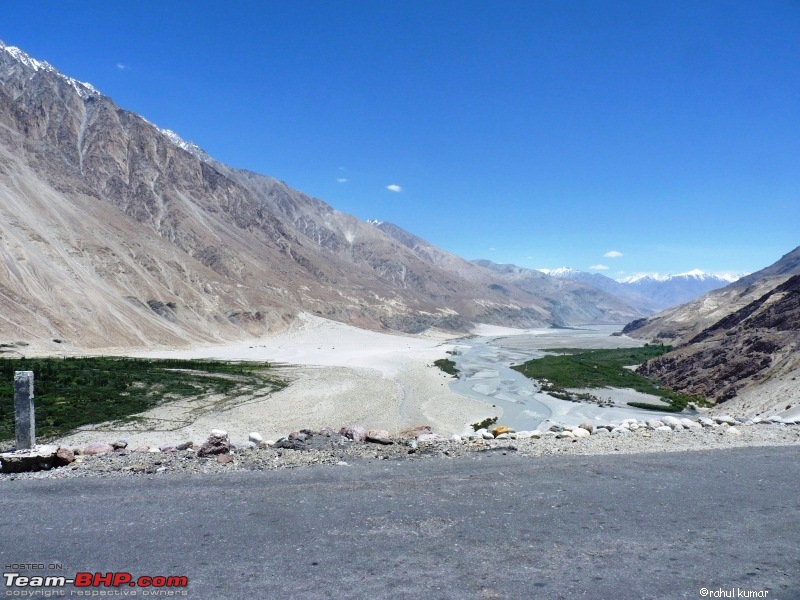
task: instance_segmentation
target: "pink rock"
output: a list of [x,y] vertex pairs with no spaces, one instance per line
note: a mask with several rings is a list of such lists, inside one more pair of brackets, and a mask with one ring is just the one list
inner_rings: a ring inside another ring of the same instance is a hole
[[366,436],[366,430],[362,427],[355,425],[349,425],[341,428],[340,433],[343,436],[354,441],[364,441]]
[[65,466],[75,461],[75,457],[74,452],[68,448],[62,448],[64,447],[58,449],[55,456],[55,466]]
[[86,446],[83,450],[83,454],[88,455],[96,455],[113,452],[114,448],[111,444],[104,442],[93,442]]
[[423,435],[432,433],[432,428],[428,425],[413,425],[413,426],[402,429],[397,432],[396,436],[401,438],[408,439],[414,439],[418,438]]
[[366,435],[366,441],[385,445],[390,445],[394,443],[389,437],[388,431],[383,430],[370,430]]
[[420,435],[417,439],[418,442],[426,442],[439,441],[443,439],[442,437],[436,434],[432,433],[425,433],[427,434]]

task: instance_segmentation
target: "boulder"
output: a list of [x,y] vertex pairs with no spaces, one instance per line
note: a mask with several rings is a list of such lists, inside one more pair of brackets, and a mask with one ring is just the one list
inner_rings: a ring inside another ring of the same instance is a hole
[[673,430],[670,426],[666,425],[663,425],[653,430],[659,432],[672,432]]
[[59,467],[65,466],[70,464],[74,462],[75,458],[74,452],[68,448],[61,447],[57,450],[54,461],[54,466]]
[[646,427],[650,428],[651,429],[655,429],[664,425],[665,423],[660,420],[656,419],[650,419],[646,421]]
[[510,439],[510,434],[508,433],[501,433],[494,438],[496,439]]
[[432,427],[428,425],[424,425],[418,424],[400,430],[396,433],[396,437],[404,439],[417,439],[419,436],[432,433]]
[[576,428],[570,433],[572,433],[574,437],[579,438],[586,437],[590,437],[591,434],[589,430],[586,429],[581,426],[581,427]]
[[251,432],[248,437],[248,440],[253,443],[257,445],[261,443],[263,440],[263,438],[261,434],[257,432]]
[[198,457],[206,457],[230,453],[230,444],[227,432],[223,430],[213,429],[208,438],[201,446],[197,453]]
[[565,430],[557,434],[556,437],[560,439],[566,439],[564,438],[572,439],[576,437],[572,431]]
[[121,439],[116,441],[111,444],[114,450],[121,450],[127,448],[128,444],[127,440]]
[[355,425],[351,425],[340,428],[340,434],[349,440],[360,442],[365,440],[366,434],[366,430],[362,427]]
[[501,425],[493,428],[491,432],[496,439],[499,435],[511,433],[513,430],[506,426]]
[[229,454],[221,454],[216,457],[216,461],[221,464],[228,464],[233,462],[233,456]]
[[17,473],[34,471],[47,470],[54,466],[59,447],[54,445],[42,445],[28,450],[22,450],[0,454],[0,466],[4,473]]
[[734,426],[730,426],[725,429],[724,433],[727,435],[741,435],[741,432]]
[[698,418],[698,422],[704,427],[711,427],[715,425],[716,424],[713,419],[712,419],[708,417],[702,416]]
[[592,435],[596,436],[598,435],[602,436],[603,435],[609,435],[610,433],[609,429],[603,428],[597,428],[593,431]]
[[367,442],[375,443],[383,445],[390,445],[394,442],[390,439],[388,431],[384,430],[378,430],[374,429],[368,431],[365,438]]
[[194,443],[192,441],[188,441],[177,445],[176,448],[179,451],[183,451],[191,449],[194,447]]
[[675,417],[671,416],[665,416],[660,419],[664,425],[670,426],[673,430],[678,430],[683,429],[683,425],[679,419]]
[[695,421],[691,419],[687,418],[681,418],[681,422],[683,426],[687,429],[702,429],[702,425]]
[[614,428],[611,432],[612,434],[623,435],[628,435],[632,432],[631,431],[628,427],[620,426]]
[[587,431],[591,434],[594,430],[594,426],[590,423],[586,422],[584,422],[579,425],[579,429],[580,428]]
[[106,453],[113,452],[114,449],[112,445],[105,442],[93,442],[86,446],[83,450],[83,454],[88,455],[97,455]]
[[484,430],[482,434],[482,438],[485,439],[494,439],[494,435],[490,432],[486,430]]
[[713,421],[719,424],[723,424],[734,425],[738,422],[732,417],[728,415],[721,415],[713,417]]

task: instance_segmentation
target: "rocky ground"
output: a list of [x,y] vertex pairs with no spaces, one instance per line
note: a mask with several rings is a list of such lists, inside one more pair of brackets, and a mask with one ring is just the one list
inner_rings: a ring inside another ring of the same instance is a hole
[[263,440],[257,432],[252,433],[248,441],[230,442],[225,431],[213,430],[207,441],[198,448],[189,442],[130,448],[123,439],[109,443],[95,442],[83,448],[50,447],[43,452],[50,457],[40,463],[46,468],[36,471],[15,473],[15,453],[1,455],[0,483],[21,479],[46,479],[72,477],[166,476],[178,473],[214,473],[235,470],[268,470],[325,465],[344,468],[358,461],[439,459],[444,460],[500,454],[534,457],[554,455],[574,455],[694,451],[749,446],[800,445],[800,421],[777,418],[745,420],[724,416],[702,417],[696,420],[671,417],[641,421],[629,420],[614,426],[585,424],[578,427],[553,427],[547,431],[514,432],[500,425],[491,431],[482,429],[469,436],[456,436],[446,439],[431,432],[428,426],[409,427],[392,435],[385,431],[367,431],[357,426],[342,427],[338,432],[330,428],[297,431],[277,440]]

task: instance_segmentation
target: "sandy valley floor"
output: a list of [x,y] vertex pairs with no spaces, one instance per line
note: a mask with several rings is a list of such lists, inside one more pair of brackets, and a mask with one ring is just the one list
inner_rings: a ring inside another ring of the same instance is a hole
[[339,427],[350,423],[393,431],[413,423],[426,423],[442,434],[461,433],[468,424],[501,412],[481,401],[464,397],[451,391],[448,384],[452,379],[432,364],[434,360],[446,357],[449,336],[442,334],[414,337],[373,332],[304,314],[287,331],[256,341],[200,348],[134,353],[143,357],[192,358],[267,361],[288,364],[279,372],[293,383],[277,393],[229,399],[212,398],[202,403],[175,402],[154,409],[145,414],[146,419],[138,429],[101,427],[79,431],[62,440],[66,446],[123,436],[132,445],[204,440],[212,428],[226,429],[233,441],[246,440],[249,432],[257,431],[269,440],[301,428]]

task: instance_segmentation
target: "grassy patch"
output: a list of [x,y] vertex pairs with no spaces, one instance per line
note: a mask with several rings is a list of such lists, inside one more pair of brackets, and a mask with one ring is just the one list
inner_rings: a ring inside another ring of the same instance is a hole
[[13,384],[14,370],[33,370],[37,438],[43,441],[61,436],[82,425],[112,421],[128,420],[133,415],[147,410],[165,401],[211,394],[237,394],[250,390],[269,388],[275,390],[285,387],[286,383],[270,374],[270,365],[263,363],[229,362],[169,359],[144,359],[108,357],[75,358],[0,359],[0,441],[14,438],[14,413]]
[[472,429],[475,431],[485,428],[487,429],[498,421],[498,417],[489,417],[480,422],[471,424]]
[[604,387],[631,388],[640,392],[657,396],[664,399],[670,406],[666,407],[645,403],[629,403],[630,405],[655,410],[683,410],[689,402],[704,403],[703,399],[679,393],[657,382],[646,378],[624,367],[643,363],[671,350],[671,346],[661,345],[646,345],[639,348],[603,349],[594,350],[567,348],[547,350],[558,354],[528,361],[521,365],[511,367],[527,376],[541,382],[544,390],[559,397],[569,396],[565,388]]
[[455,366],[455,362],[449,359],[437,359],[433,364],[438,367],[444,372],[454,377],[458,377],[459,371]]

